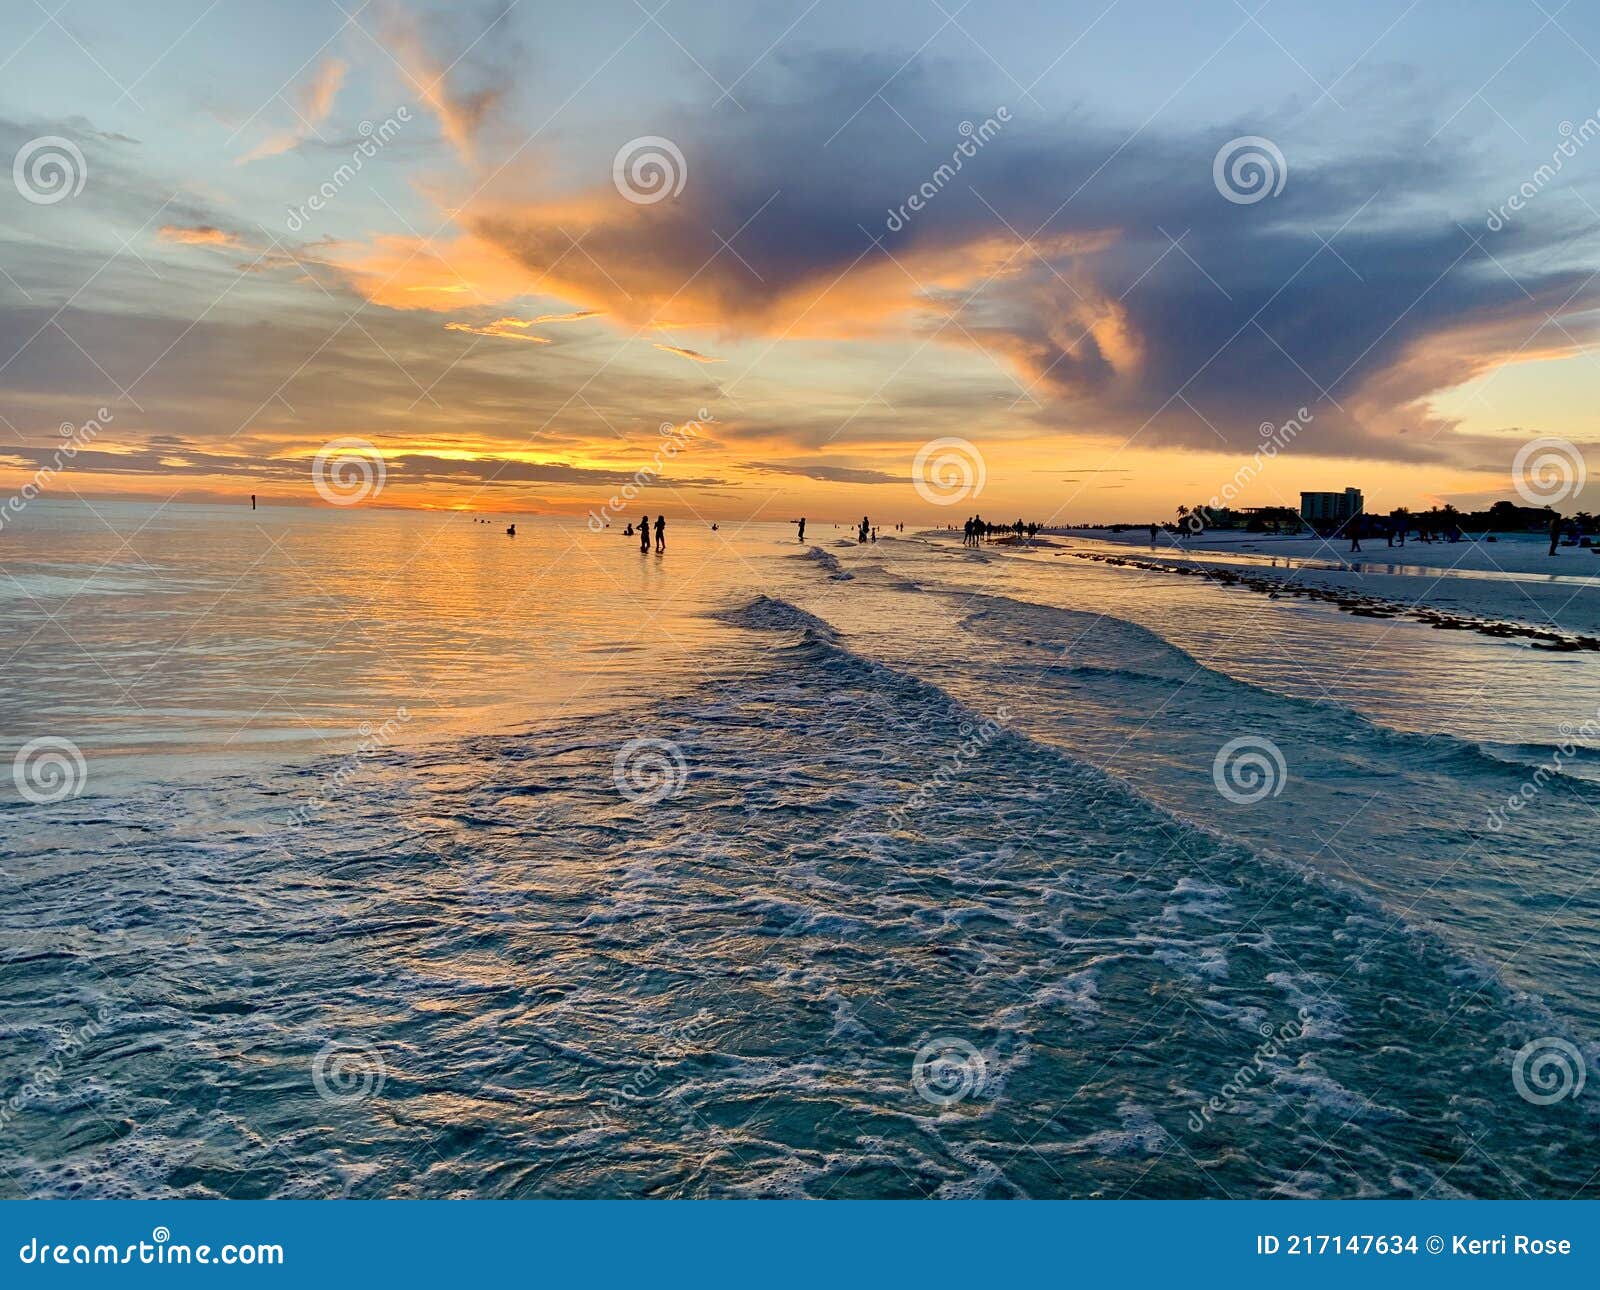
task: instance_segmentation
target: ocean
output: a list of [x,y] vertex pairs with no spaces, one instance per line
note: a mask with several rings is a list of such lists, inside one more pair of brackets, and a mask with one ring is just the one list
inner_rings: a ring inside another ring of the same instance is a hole
[[579,520],[430,513],[35,501],[0,534],[7,671],[0,712],[11,776],[0,785],[0,921],[7,1002],[0,1029],[0,1194],[15,1196],[1560,1197],[1600,1193],[1591,1069],[1600,1053],[1600,767],[1593,658],[1074,558],[1082,543],[966,551],[954,533],[888,532],[864,547],[829,522],[721,524],[672,515],[663,556]]

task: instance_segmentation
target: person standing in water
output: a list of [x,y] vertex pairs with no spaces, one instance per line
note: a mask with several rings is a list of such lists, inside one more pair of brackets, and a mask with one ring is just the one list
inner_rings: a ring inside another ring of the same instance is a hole
[[869,520],[867,516],[863,516],[858,532],[858,544],[864,544],[868,541],[869,524]]
[[1562,531],[1562,518],[1560,513],[1552,513],[1549,529],[1549,555],[1554,557],[1558,552],[1558,547]]
[[639,528],[640,542],[640,553],[648,553],[650,549],[650,518],[647,513],[642,518]]
[[802,517],[795,521],[798,527],[798,541],[803,543],[805,539],[805,533],[806,519]]
[[657,553],[665,553],[665,517],[662,513],[655,519],[655,549]]

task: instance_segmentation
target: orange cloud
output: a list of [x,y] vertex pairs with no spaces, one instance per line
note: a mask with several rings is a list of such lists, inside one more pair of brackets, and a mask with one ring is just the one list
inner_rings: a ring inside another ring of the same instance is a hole
[[261,159],[290,151],[317,132],[317,127],[329,117],[348,66],[342,59],[330,57],[322,61],[297,92],[296,124],[269,136],[236,160],[234,164],[242,166]]
[[654,343],[653,348],[677,355],[698,363],[707,364],[720,362],[725,360],[704,354],[692,349],[660,343]]
[[240,238],[235,234],[211,225],[185,226],[168,224],[159,227],[157,236],[163,240],[186,245],[198,245],[230,248],[240,246]]
[[441,66],[429,49],[413,18],[399,9],[390,9],[384,13],[383,27],[385,43],[392,52],[407,82],[438,121],[441,131],[462,161],[470,165],[476,162],[476,135],[487,114],[500,98],[500,90],[488,89],[472,93],[457,93],[448,82],[450,67]]
[[527,333],[525,329],[533,324],[530,320],[523,320],[511,317],[506,317],[486,326],[476,326],[460,322],[451,322],[446,324],[446,330],[462,332],[481,336],[505,338],[540,344],[551,344],[548,338]]
[[458,237],[448,242],[397,235],[380,237],[353,255],[345,252],[334,264],[356,291],[375,304],[400,310],[424,309],[435,312],[457,312],[464,307],[463,295],[480,305],[505,305],[523,296],[554,293],[540,289],[540,279],[491,244],[474,237]]

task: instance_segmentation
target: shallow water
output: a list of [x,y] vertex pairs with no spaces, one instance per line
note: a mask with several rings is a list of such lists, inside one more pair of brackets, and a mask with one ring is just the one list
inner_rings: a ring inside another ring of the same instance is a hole
[[[88,758],[86,791],[52,806],[7,801],[0,923],[7,960],[0,1187],[9,1195],[1569,1195],[1595,1192],[1593,1096],[1542,1100],[1540,1052],[1593,1066],[1600,1015],[1600,914],[1591,890],[1600,789],[1564,765],[1496,829],[1487,820],[1596,702],[1588,663],[1127,570],[900,539],[860,548],[813,524],[814,549],[780,525],[685,531],[659,563],[619,536],[526,521],[515,539],[461,517],[308,513],[227,550],[214,513],[173,507],[122,548],[58,515],[30,561],[26,529],[6,560],[38,615],[11,643],[31,685],[7,690],[7,731],[73,736]],[[1225,797],[1212,770],[1223,744],[1267,739],[1280,759],[1258,801]],[[381,740],[359,730],[413,705],[417,714]],[[403,563],[433,533],[423,569]],[[125,537],[154,509],[128,508]],[[86,578],[116,548],[117,571]]]

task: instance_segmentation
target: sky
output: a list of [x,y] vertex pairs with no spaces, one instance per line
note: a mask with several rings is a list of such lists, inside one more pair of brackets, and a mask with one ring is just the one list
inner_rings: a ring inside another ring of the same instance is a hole
[[[971,513],[1061,523],[1169,519],[1178,504],[1297,505],[1299,490],[1362,487],[1370,510],[1511,499],[1519,448],[1547,439],[1572,485],[1600,442],[1594,324],[1600,289],[1600,43],[1569,0],[1356,0],[1336,6],[1287,0],[942,0],[424,4],[412,0],[19,0],[0,11],[0,159],[14,162],[0,193],[0,489],[18,490],[46,469],[50,495],[329,504],[353,499],[318,485],[352,463],[365,470],[362,504],[587,515],[611,501],[722,520],[859,517],[942,525]],[[1593,486],[1561,490],[1564,510],[1600,509]]]

